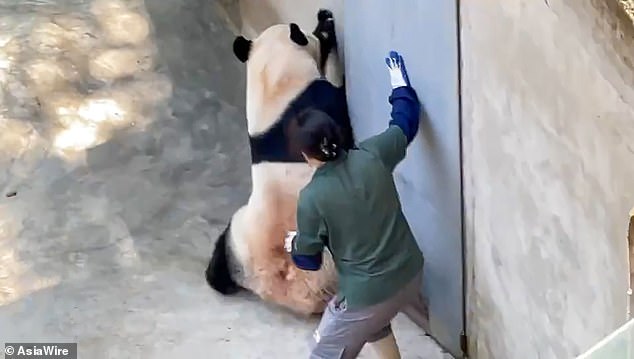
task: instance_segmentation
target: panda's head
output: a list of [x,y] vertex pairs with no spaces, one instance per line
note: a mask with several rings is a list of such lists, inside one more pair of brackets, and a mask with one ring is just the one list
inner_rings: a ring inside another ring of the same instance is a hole
[[239,35],[234,41],[233,48],[235,56],[242,62],[246,63],[246,105],[247,131],[251,135],[267,130],[275,123],[287,108],[290,102],[295,98],[313,81],[323,75],[323,71],[320,66],[321,43],[316,35],[301,30],[296,23],[274,25],[266,29],[257,38],[251,40]]
[[241,36],[236,37],[233,44],[233,51],[238,60],[247,64],[248,73],[269,76],[296,70],[315,70],[321,60],[320,41],[314,34],[305,32],[296,23],[274,25],[266,29],[254,41]]

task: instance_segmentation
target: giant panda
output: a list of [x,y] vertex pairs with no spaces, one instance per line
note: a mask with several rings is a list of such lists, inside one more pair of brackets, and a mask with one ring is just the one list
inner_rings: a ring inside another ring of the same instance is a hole
[[343,75],[336,48],[337,44],[332,13],[323,9],[317,13],[317,25],[312,33],[305,32],[295,23],[274,25],[266,29],[254,41],[238,35],[233,42],[234,55],[247,66],[246,104],[247,126],[251,152],[252,189],[248,202],[234,213],[224,231],[217,240],[206,271],[206,280],[213,289],[225,295],[233,294],[242,289],[250,290],[264,300],[302,314],[317,314],[323,312],[327,302],[336,290],[337,278],[331,255],[325,250],[322,268],[315,272],[304,271],[294,266],[289,254],[284,249],[284,239],[288,231],[296,229],[296,209],[299,192],[310,180],[314,171],[304,161],[300,153],[291,145],[296,114],[311,106],[327,113],[341,126],[346,149],[354,148],[354,138],[347,107]]

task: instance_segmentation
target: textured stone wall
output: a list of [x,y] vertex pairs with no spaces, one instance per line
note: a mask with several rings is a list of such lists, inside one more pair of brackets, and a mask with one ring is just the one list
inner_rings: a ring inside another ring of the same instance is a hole
[[628,212],[634,203],[634,31],[631,21],[616,1],[567,0],[461,1],[461,14],[464,182],[468,265],[468,328],[472,357],[488,359],[573,358],[626,321],[628,280],[627,241]]
[[[630,278],[629,276],[630,284],[630,288],[634,288],[634,206],[630,211],[629,215],[630,219],[629,220],[629,226],[627,236],[628,240],[629,252],[629,269]],[[628,306],[629,304],[629,312],[630,318],[634,309],[632,299],[630,296]]]

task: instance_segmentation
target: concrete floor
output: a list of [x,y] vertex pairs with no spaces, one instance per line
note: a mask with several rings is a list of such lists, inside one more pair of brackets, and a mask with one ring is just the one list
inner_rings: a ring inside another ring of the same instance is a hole
[[[204,282],[203,272],[215,238],[234,210],[246,200],[250,183],[248,150],[244,114],[244,70],[231,51],[233,33],[222,8],[212,1],[127,1],[129,7],[151,20],[151,37],[130,46],[145,51],[143,60],[151,63],[126,78],[116,75],[99,82],[89,62],[103,49],[117,48],[97,26],[88,1],[24,1],[0,0],[0,157],[0,265],[0,341],[78,341],[80,358],[157,358],[190,357],[253,358],[306,357],[305,341],[316,325],[316,319],[306,320],[267,305],[248,294],[229,298],[217,296]],[[117,125],[100,125],[90,137],[84,132],[74,146],[61,146],[59,131],[67,130],[69,118],[90,123],[96,115],[84,116],[81,105],[93,95],[106,93],[130,105],[119,112],[101,112],[101,118],[121,120]],[[407,319],[399,315],[394,325],[404,358],[443,358],[441,351]],[[54,34],[34,30],[62,13],[91,26],[90,36],[80,36],[85,29],[75,26]],[[37,74],[27,68],[33,59],[57,61],[72,67],[72,76]],[[68,94],[62,105],[54,101],[61,94]],[[102,11],[115,11],[103,5]]]

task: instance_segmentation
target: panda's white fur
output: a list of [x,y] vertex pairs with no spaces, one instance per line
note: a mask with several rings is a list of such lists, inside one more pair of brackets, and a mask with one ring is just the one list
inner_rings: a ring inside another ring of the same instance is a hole
[[[231,277],[238,285],[252,291],[265,300],[280,305],[298,313],[309,314],[322,312],[336,288],[337,278],[330,254],[325,251],[322,268],[318,271],[304,271],[297,268],[284,248],[284,238],[288,230],[296,230],[296,209],[299,191],[310,181],[313,171],[306,163],[261,162],[252,165],[252,192],[246,205],[240,208],[231,219],[226,236],[226,249],[216,247],[214,254],[217,260],[223,260],[220,253],[225,250]],[[249,136],[254,136],[266,131],[275,124],[292,101],[312,82],[324,74],[327,80],[337,87],[343,84],[343,74],[335,48],[329,50],[325,66],[320,70],[320,56],[324,55],[318,38],[311,33],[303,32],[309,43],[302,47],[290,39],[291,27],[287,24],[279,24],[268,28],[248,45],[246,109]],[[218,289],[217,277],[223,274],[212,272],[213,257],[207,272],[207,280],[212,287]]]

